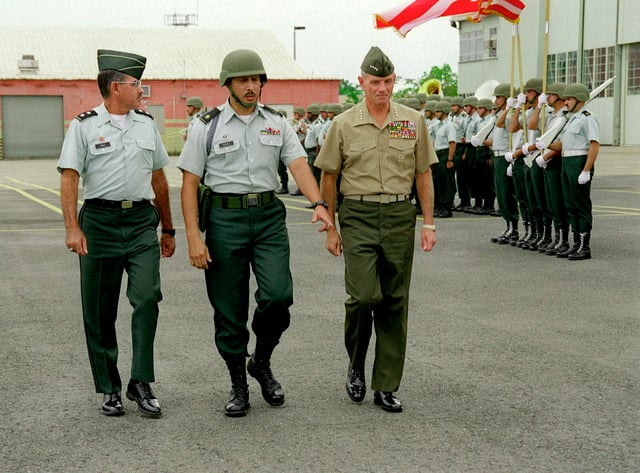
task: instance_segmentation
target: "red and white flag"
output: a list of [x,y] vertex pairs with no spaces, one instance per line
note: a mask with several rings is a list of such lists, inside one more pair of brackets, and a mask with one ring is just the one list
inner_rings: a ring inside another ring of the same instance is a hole
[[414,0],[407,4],[393,8],[375,15],[375,28],[394,27],[403,37],[416,26],[435,18],[459,15],[469,15],[468,20],[478,22],[493,14],[501,16],[511,22],[519,22],[519,16],[526,5],[520,0]]

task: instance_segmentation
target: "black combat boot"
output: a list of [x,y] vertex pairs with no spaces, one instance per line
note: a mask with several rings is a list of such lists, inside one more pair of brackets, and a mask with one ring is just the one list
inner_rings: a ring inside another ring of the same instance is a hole
[[578,260],[591,259],[590,246],[590,233],[586,232],[580,234],[580,247],[574,252],[568,254],[568,259],[573,261]]
[[511,246],[520,247],[525,240],[529,237],[530,226],[528,222],[523,222],[524,229],[524,233],[519,239],[514,241],[513,239],[511,242]]
[[523,250],[527,250],[529,249],[531,244],[538,238],[538,228],[535,222],[531,222],[530,227],[530,232],[528,238],[525,240],[523,242],[520,246]]
[[494,243],[498,243],[502,239],[508,238],[511,232],[511,224],[508,220],[507,222],[507,226],[505,230],[499,235],[495,237],[491,237],[490,241]]
[[552,226],[551,222],[549,222],[544,224],[544,233],[542,238],[537,247],[537,250],[542,253],[545,253],[548,247],[553,244],[552,237]]
[[569,254],[575,252],[580,246],[580,236],[579,232],[573,232],[573,246],[569,247],[562,251],[558,251],[556,254],[556,257],[561,258],[567,258]]
[[279,406],[283,404],[285,400],[285,393],[280,383],[275,378],[271,370],[270,363],[271,355],[276,345],[269,346],[259,341],[256,344],[256,349],[254,353],[250,358],[247,364],[247,370],[250,376],[256,379],[261,386],[262,396],[267,403],[272,406]]
[[562,240],[561,236],[561,232],[560,229],[556,228],[555,231],[555,236],[553,241],[549,244],[544,252],[547,255],[555,255],[557,251],[557,248],[560,244]]
[[230,394],[230,398],[224,409],[226,416],[233,417],[241,417],[246,415],[250,407],[249,398],[249,393],[244,358],[237,358],[239,359],[226,360],[231,379],[232,387]]
[[570,247],[568,239],[568,226],[561,229],[561,239],[556,248],[553,249],[553,253],[546,253],[555,257],[559,253],[568,250]]

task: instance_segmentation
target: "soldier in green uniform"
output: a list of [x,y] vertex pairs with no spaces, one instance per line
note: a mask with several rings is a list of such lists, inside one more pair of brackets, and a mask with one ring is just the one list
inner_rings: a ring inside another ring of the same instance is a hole
[[[290,321],[290,307],[293,303],[293,285],[289,265],[290,248],[285,218],[286,212],[284,205],[274,194],[278,184],[277,167],[280,160],[286,164],[298,186],[314,207],[313,223],[322,219],[324,229],[332,224],[297,135],[284,117],[278,112],[259,103],[262,89],[268,78],[260,56],[252,50],[241,49],[230,52],[223,60],[220,76],[220,87],[227,87],[230,97],[225,103],[203,117],[195,126],[176,164],[183,171],[182,208],[186,229],[190,262],[194,267],[204,269],[208,296],[214,310],[215,340],[216,346],[230,373],[232,388],[230,398],[224,409],[225,415],[233,417],[244,416],[250,408],[247,372],[259,382],[264,400],[272,406],[282,405],[285,400],[284,390],[271,371],[271,357]],[[204,173],[204,182],[213,192],[210,217],[204,241],[198,226],[198,185]],[[248,356],[249,282],[252,269],[257,284],[256,305],[251,326],[256,338],[255,350],[246,364],[244,359]]]
[[548,148],[562,152],[562,180],[564,201],[573,235],[573,246],[565,251],[558,252],[556,256],[562,258],[566,257],[570,260],[582,260],[591,258],[590,241],[593,220],[590,193],[592,179],[599,150],[599,125],[597,120],[591,112],[583,107],[590,97],[587,87],[579,83],[566,85],[562,95],[568,110],[572,114],[562,134],[561,142],[552,143]]
[[340,192],[345,196],[339,212],[340,234],[335,227],[330,227],[327,234],[326,247],[331,254],[338,256],[344,252],[346,290],[349,296],[345,304],[345,343],[349,359],[346,387],[348,396],[355,402],[363,402],[366,392],[365,361],[373,327],[377,331],[372,381],[374,403],[389,412],[400,412],[403,406],[394,393],[399,387],[403,371],[406,347],[409,289],[414,247],[416,214],[409,198],[414,177],[422,206],[424,224],[420,232],[420,243],[423,251],[431,251],[436,241],[432,212],[433,194],[430,166],[437,162],[425,122],[420,112],[396,104],[391,99],[396,76],[392,62],[378,47],[372,47],[362,62],[359,83],[365,94],[364,101],[335,118],[315,164],[322,169],[321,191],[329,206],[329,215],[335,219],[336,178],[342,173]]
[[188,126],[183,135],[183,140],[186,141],[188,134],[192,127],[195,121],[197,121],[204,112],[205,111],[201,111],[203,107],[203,102],[201,98],[196,96],[191,97],[187,98],[186,105],[187,114],[190,118]]
[[[162,298],[159,272],[160,256],[169,257],[174,254],[175,246],[167,183],[163,168],[170,162],[153,117],[139,109],[142,96],[141,78],[147,59],[132,53],[98,49],[98,86],[104,101],[98,107],[79,115],[70,124],[57,166],[61,176],[61,203],[66,230],[66,247],[79,255],[84,326],[90,361],[96,392],[103,393],[102,413],[111,416],[123,415],[124,411],[121,400],[122,382],[117,368],[118,348],[115,326],[123,271],[128,273],[127,296],[132,307],[132,355],[131,376],[126,393],[128,398],[135,401],[143,414],[154,417],[161,416],[161,408],[148,383],[155,381],[153,349],[159,311],[158,304]],[[80,177],[84,187],[84,204],[77,214],[78,188]],[[159,222],[163,228],[159,245],[157,231]]]

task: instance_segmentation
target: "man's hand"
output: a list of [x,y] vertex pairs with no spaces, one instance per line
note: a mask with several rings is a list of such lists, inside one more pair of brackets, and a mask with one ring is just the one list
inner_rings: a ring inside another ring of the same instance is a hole
[[505,154],[505,160],[510,163],[513,163],[513,153],[511,151],[507,151]]
[[578,184],[583,185],[587,183],[591,180],[591,176],[589,171],[586,171],[582,170],[578,177]]
[[508,177],[512,177],[513,173],[513,169],[512,164],[508,164],[510,165],[507,167],[506,173]]
[[195,267],[199,269],[208,269],[208,264],[212,262],[209,252],[208,248],[200,236],[188,240],[188,245],[190,264]]
[[342,240],[340,235],[335,228],[327,230],[327,236],[326,240],[325,247],[332,255],[337,256],[342,255]]
[[538,97],[538,107],[542,107],[542,105],[547,105],[548,103],[547,99],[547,95],[543,93],[541,93]]
[[72,252],[76,253],[81,256],[86,256],[88,253],[88,249],[86,237],[82,231],[79,227],[74,227],[72,228],[68,228],[66,232],[66,239],[65,243],[68,249]]
[[170,257],[174,254],[176,246],[175,237],[171,235],[162,233],[160,243],[161,249],[161,253],[162,257]]
[[541,155],[539,155],[535,160],[536,164],[541,168],[545,168],[546,166],[546,161],[545,161],[543,156]]
[[321,221],[322,223],[317,232],[323,232],[328,231],[334,228],[334,226],[325,207],[321,205],[319,205],[314,209],[314,213],[311,222],[314,223]]

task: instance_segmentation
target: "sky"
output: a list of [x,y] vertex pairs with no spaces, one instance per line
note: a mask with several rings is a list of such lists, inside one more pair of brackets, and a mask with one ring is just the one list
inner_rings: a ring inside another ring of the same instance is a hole
[[227,29],[269,29],[293,56],[294,26],[304,26],[306,30],[298,30],[295,35],[296,43],[296,60],[305,71],[313,75],[343,78],[355,84],[363,57],[372,45],[380,47],[394,62],[397,75],[405,79],[416,79],[433,66],[440,67],[447,62],[456,72],[459,48],[458,31],[451,27],[448,19],[433,20],[415,28],[404,39],[392,29],[374,29],[373,15],[394,6],[406,4],[409,0],[100,0],[0,0],[0,26],[40,26],[165,28],[165,14],[198,14],[198,25],[189,28]]

